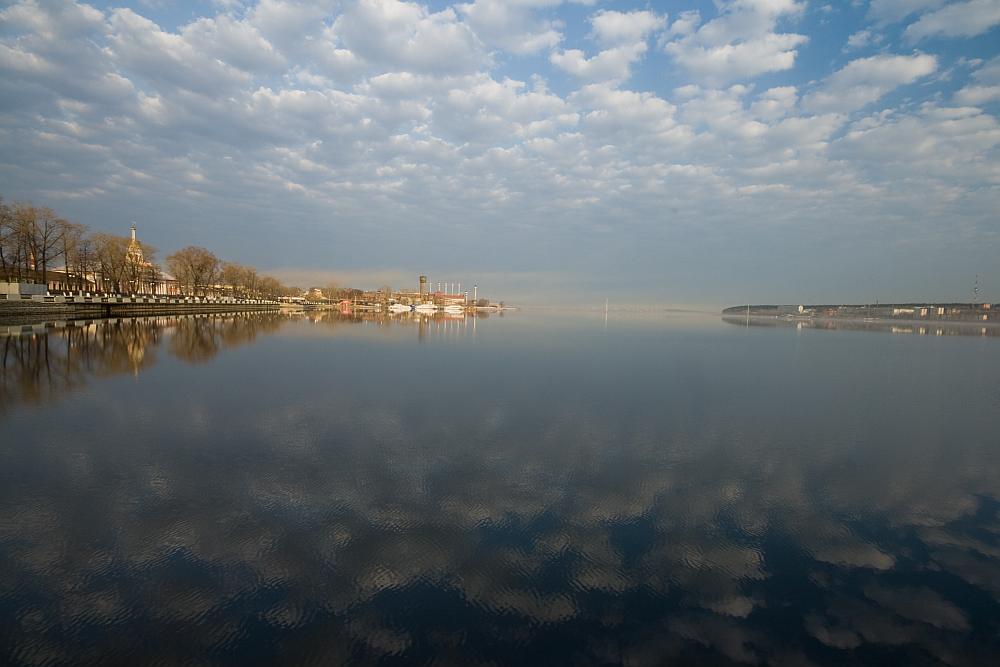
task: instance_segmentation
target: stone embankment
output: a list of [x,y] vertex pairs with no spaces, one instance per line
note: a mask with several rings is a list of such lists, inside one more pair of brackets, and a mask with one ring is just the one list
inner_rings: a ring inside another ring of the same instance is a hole
[[279,302],[253,299],[186,297],[148,296],[61,296],[16,294],[12,295],[0,293],[0,319],[25,321],[32,318],[65,319],[143,315],[169,315],[251,311],[278,311],[280,306]]

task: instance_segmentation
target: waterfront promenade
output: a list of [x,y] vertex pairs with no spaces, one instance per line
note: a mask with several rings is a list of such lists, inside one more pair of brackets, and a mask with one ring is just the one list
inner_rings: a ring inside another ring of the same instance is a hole
[[109,295],[7,295],[0,293],[0,321],[23,321],[35,319],[65,319],[120,316],[190,314],[249,311],[277,311],[281,307],[277,301],[223,297],[184,297],[143,295],[131,296]]

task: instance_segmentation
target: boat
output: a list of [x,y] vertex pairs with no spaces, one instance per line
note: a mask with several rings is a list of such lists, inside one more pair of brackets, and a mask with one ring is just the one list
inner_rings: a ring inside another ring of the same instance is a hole
[[411,311],[413,307],[403,304],[396,303],[389,305],[388,309],[392,313],[406,313]]
[[423,303],[418,305],[414,309],[415,311],[420,313],[431,314],[436,312],[438,307],[433,304],[429,303]]
[[461,314],[465,312],[465,308],[461,306],[457,305],[449,305],[444,308],[444,312],[450,314]]

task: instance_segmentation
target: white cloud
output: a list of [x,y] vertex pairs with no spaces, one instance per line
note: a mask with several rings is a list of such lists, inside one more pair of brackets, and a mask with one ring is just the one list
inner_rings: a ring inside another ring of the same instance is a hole
[[880,24],[888,24],[901,21],[914,14],[942,6],[948,0],[872,0],[869,9],[869,16]]
[[[681,13],[670,25],[668,32],[670,37],[681,37],[689,35],[693,33],[701,22],[701,17],[699,12],[695,10],[689,10]],[[665,45],[665,42],[659,46]]]
[[974,84],[967,85],[957,91],[954,98],[957,103],[963,105],[981,105],[1000,100],[1000,57],[995,57],[973,73]]
[[766,121],[772,121],[783,117],[795,110],[798,102],[798,94],[796,88],[792,86],[784,86],[769,89],[760,94],[757,100],[752,104],[750,111],[753,116]]
[[21,2],[9,6],[0,12],[0,24],[11,28],[23,30],[41,40],[49,40],[57,35],[67,39],[85,35],[96,29],[100,30],[104,21],[104,13],[88,5],[81,5],[74,2],[40,5],[35,2]]
[[983,65],[972,75],[976,80],[983,83],[996,84],[1000,84],[1000,57],[995,57]]
[[804,6],[792,0],[735,0],[723,5],[720,15],[691,33],[695,16],[689,16],[687,21],[675,29],[671,26],[671,32],[684,35],[678,39],[666,42],[662,47],[678,63],[695,75],[710,83],[721,83],[752,78],[763,73],[791,69],[794,65],[798,48],[809,40],[801,34],[775,32],[779,19],[800,14]]
[[648,10],[625,12],[604,10],[591,17],[592,33],[597,42],[603,45],[610,45],[632,44],[645,40],[652,33],[666,27],[667,17]]
[[883,38],[882,34],[873,32],[870,30],[865,29],[853,33],[849,36],[844,51],[859,50],[881,42]]
[[323,27],[324,17],[329,16],[335,3],[329,0],[313,2],[306,2],[294,0],[261,0],[248,12],[248,19],[262,34],[268,40],[284,52],[295,52],[304,40],[320,31]]
[[214,18],[201,18],[183,27],[180,33],[185,40],[197,50],[213,56],[243,70],[253,70],[274,71],[286,65],[286,61],[262,35],[258,29],[250,23],[236,20],[229,16],[221,15]]
[[493,145],[523,138],[555,133],[563,127],[575,124],[576,116],[563,99],[544,90],[530,90],[521,82],[507,79],[500,83],[485,75],[471,80],[458,81],[441,95],[436,97],[433,124],[438,135],[464,144]]
[[441,73],[473,72],[486,62],[486,56],[477,37],[470,28],[459,20],[455,12],[450,8],[434,14],[419,4],[394,0],[362,0],[350,5],[334,22],[332,30],[348,49],[374,65],[409,71],[429,71]]
[[647,50],[646,43],[638,43],[607,49],[588,59],[582,51],[574,49],[551,54],[550,60],[554,65],[578,78],[589,81],[621,80],[629,77],[631,64],[641,58]]
[[570,97],[570,103],[581,110],[584,125],[596,134],[587,138],[597,146],[602,146],[613,139],[617,142],[625,141],[645,145],[652,140],[669,142],[684,141],[683,132],[678,132],[678,123],[675,117],[676,107],[665,100],[652,94],[617,89],[607,84],[591,84],[582,88]]
[[914,23],[907,27],[904,33],[905,37],[912,41],[918,41],[927,37],[938,35],[946,37],[971,37],[985,33],[1000,23],[1000,0],[970,0],[948,5],[940,9],[923,15]]
[[922,188],[952,191],[950,196],[956,196],[955,184],[971,178],[1000,183],[1000,173],[995,164],[984,165],[981,157],[1000,144],[1000,126],[996,119],[975,109],[951,109],[928,105],[919,114],[910,116],[875,116],[859,119],[834,146],[831,157],[850,161],[869,182],[885,182],[896,177],[900,184],[907,182],[909,190]]
[[665,50],[680,64],[696,75],[711,81],[721,82],[751,78],[767,72],[786,70],[793,67],[797,53],[795,48],[807,42],[806,36],[791,34],[779,34],[771,33],[758,38],[747,40],[739,43],[714,46],[684,45],[676,43],[668,44]]
[[723,90],[711,89],[698,91],[693,97],[681,105],[681,118],[687,123],[701,129],[707,129],[712,136],[734,137],[745,140],[753,140],[764,134],[768,128],[767,124],[748,115],[745,110],[744,102],[749,90],[747,86],[735,85]]
[[974,85],[964,87],[957,92],[955,96],[955,101],[960,104],[969,105],[981,105],[993,102],[1000,101],[1000,86],[996,85],[992,86],[982,86]]
[[932,55],[918,54],[913,56],[881,55],[854,60],[826,79],[818,89],[806,95],[803,101],[804,107],[810,111],[827,112],[831,111],[844,113],[859,109],[879,99],[894,88],[911,83],[934,72],[937,67],[937,59]]
[[666,18],[649,11],[637,11],[626,13],[614,11],[602,11],[590,17],[592,28],[591,37],[606,48],[590,58],[580,49],[572,49],[550,53],[550,63],[578,78],[589,82],[627,79],[631,72],[631,65],[641,59],[648,49],[646,40],[651,33],[666,26]]
[[11,37],[0,45],[0,60],[7,71],[0,81],[12,86],[11,94],[7,96],[7,103],[31,97],[31,90],[40,86],[61,90],[61,97],[71,96],[91,102],[102,100],[120,101],[132,92],[132,84],[110,70],[108,54],[98,45],[106,37],[108,29],[104,14],[90,6],[71,3],[48,5],[40,5],[34,2],[23,2],[0,10],[0,27]]
[[552,20],[541,19],[536,16],[536,10],[557,4],[559,0],[522,0],[518,2],[510,2],[506,0],[476,0],[474,3],[456,5],[459,12],[480,38],[489,46],[498,47],[519,55],[529,54],[556,47],[562,39],[562,34]]

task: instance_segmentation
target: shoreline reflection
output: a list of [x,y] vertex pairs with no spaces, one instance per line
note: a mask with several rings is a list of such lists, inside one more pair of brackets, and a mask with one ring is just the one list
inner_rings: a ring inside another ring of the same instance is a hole
[[429,314],[415,312],[398,314],[360,311],[347,314],[332,310],[325,311],[311,311],[304,314],[302,318],[314,324],[327,324],[333,326],[345,324],[357,324],[382,328],[399,327],[412,327],[416,329],[418,340],[422,342],[434,339],[454,339],[466,335],[475,335],[479,321],[508,317],[503,313],[477,311],[458,314],[451,314],[440,312]]
[[18,401],[35,405],[51,401],[85,386],[89,378],[127,374],[136,375],[156,364],[165,344],[170,355],[188,363],[206,363],[225,348],[252,343],[259,334],[274,331],[285,321],[285,316],[270,312],[155,316],[50,322],[32,325],[0,326],[0,413]]

